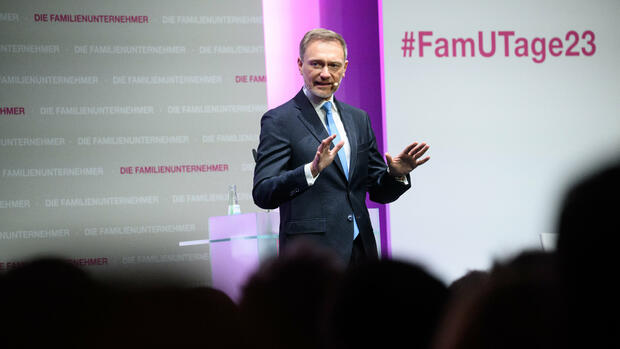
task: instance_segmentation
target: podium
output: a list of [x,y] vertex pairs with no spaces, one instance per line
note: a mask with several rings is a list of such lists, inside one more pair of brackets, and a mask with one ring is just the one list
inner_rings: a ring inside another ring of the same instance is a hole
[[[279,209],[274,211],[224,216],[209,217],[209,243],[211,263],[212,287],[220,290],[227,294],[235,303],[240,300],[243,286],[248,279],[257,269],[260,263],[278,255]],[[378,248],[379,255],[381,255],[379,214],[378,209],[369,209],[370,218]]]
[[213,287],[224,292],[236,302],[240,300],[241,289],[248,278],[257,268],[261,262],[277,255],[278,247],[279,211],[275,211],[224,216],[209,217],[211,271]]

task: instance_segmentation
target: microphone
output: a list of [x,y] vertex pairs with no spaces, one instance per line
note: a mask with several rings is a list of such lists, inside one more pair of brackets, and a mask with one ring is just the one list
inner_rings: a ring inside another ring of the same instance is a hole
[[334,86],[332,87],[338,87],[339,85],[339,83],[338,82],[334,82],[332,85]]

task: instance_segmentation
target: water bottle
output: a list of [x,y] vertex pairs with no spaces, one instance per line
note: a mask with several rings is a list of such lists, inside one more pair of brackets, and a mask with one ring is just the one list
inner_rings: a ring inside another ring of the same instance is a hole
[[234,185],[229,185],[228,198],[228,215],[232,215],[241,214],[240,206],[238,202],[238,198],[237,194],[236,185],[232,184]]

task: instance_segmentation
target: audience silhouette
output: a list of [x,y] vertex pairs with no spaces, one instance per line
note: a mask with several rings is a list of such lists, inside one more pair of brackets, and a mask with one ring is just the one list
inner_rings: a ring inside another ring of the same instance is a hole
[[93,281],[87,273],[67,261],[56,258],[40,258],[8,271],[0,280],[0,299],[2,303],[0,321],[0,348],[36,348],[45,347],[84,348],[137,347],[162,348],[187,347],[202,343],[217,347],[242,348],[241,339],[238,335],[240,321],[238,308],[229,297],[220,291],[208,288],[127,289],[116,285],[106,285]]
[[620,240],[620,160],[588,175],[569,189],[564,198],[558,221],[558,233],[557,252],[559,260],[560,272],[564,285],[563,289],[567,292],[571,314],[571,326],[567,331],[573,338],[573,342],[586,347],[607,347],[620,332],[619,303],[620,286],[614,282],[618,264],[616,255]]
[[446,286],[420,266],[401,261],[389,260],[381,260],[357,266],[349,271],[331,301],[325,316],[325,328],[326,348],[397,348],[405,345],[409,348],[428,348],[448,297],[448,291]]
[[488,279],[489,273],[484,270],[469,270],[466,274],[459,278],[455,280],[449,285],[448,289],[450,293],[450,297],[453,298],[464,296],[470,293],[483,286],[483,285]]
[[2,303],[0,321],[0,348],[26,348],[57,345],[63,347],[73,348],[82,347],[88,341],[91,327],[100,324],[101,310],[93,299],[101,298],[100,290],[85,272],[65,261],[47,257],[38,259],[11,270],[4,275],[0,290],[0,299]]
[[589,175],[570,187],[562,201],[557,223],[558,243],[555,252],[523,251],[514,258],[495,263],[491,269],[470,271],[447,286],[421,266],[414,263],[394,260],[380,260],[347,267],[334,254],[307,241],[299,240],[281,255],[261,265],[244,286],[238,306],[223,292],[207,287],[194,288],[172,287],[131,289],[94,280],[85,271],[60,258],[39,258],[0,274],[0,348],[22,348],[57,346],[66,348],[155,347],[298,348],[302,349],[393,348],[397,347],[447,349],[476,348],[560,348],[573,347],[596,348],[610,347],[620,330],[618,316],[620,287],[613,281],[616,270],[615,250],[620,230],[617,218],[620,211],[620,161]]
[[345,270],[345,266],[341,264],[340,259],[330,251],[318,247],[308,240],[299,239],[289,246],[280,257],[264,264],[249,280],[244,288],[240,306],[245,329],[252,340],[251,346],[256,348],[317,348],[321,346],[322,339],[321,332],[325,303],[328,296],[333,293]]
[[459,294],[453,298],[444,316],[442,327],[436,338],[434,349],[489,348],[566,348],[564,320],[567,314],[564,299],[561,292],[557,271],[555,254],[536,251],[526,251],[507,263],[496,263],[485,280]]

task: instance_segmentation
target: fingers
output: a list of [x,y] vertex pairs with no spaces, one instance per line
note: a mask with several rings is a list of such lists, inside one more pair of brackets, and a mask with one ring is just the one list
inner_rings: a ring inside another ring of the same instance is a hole
[[423,142],[419,144],[413,143],[417,145],[408,151],[409,156],[410,155],[412,155],[418,152],[425,147],[426,147],[426,143]]
[[417,163],[416,167],[421,165],[425,163],[429,160],[430,160],[430,156],[428,156],[423,159],[419,161],[417,161]]
[[385,153],[385,156],[387,164],[391,173],[398,175],[407,174],[417,167],[425,163],[430,160],[430,156],[427,156],[420,160],[417,159],[421,158],[426,152],[431,147],[424,142],[420,143],[414,142],[406,147],[404,151],[397,156],[394,160],[389,153]]
[[423,142],[418,145],[412,149],[408,152],[408,155],[415,158],[416,159],[422,157],[426,151],[430,148],[430,146]]
[[414,149],[417,145],[418,147],[418,142],[413,142],[413,143],[405,147],[405,150],[404,148],[403,153],[407,153],[407,154],[411,152],[413,148]]
[[338,152],[344,145],[344,141],[340,141],[331,151],[331,153],[334,157]]
[[336,134],[334,134],[326,138],[320,143],[325,144],[329,145],[336,137]]
[[322,153],[324,150],[329,149],[331,143],[336,136],[337,135],[332,135],[322,140],[317,149],[317,153]]
[[393,160],[390,154],[389,153],[385,153],[385,156],[387,164],[389,167],[392,164]]

